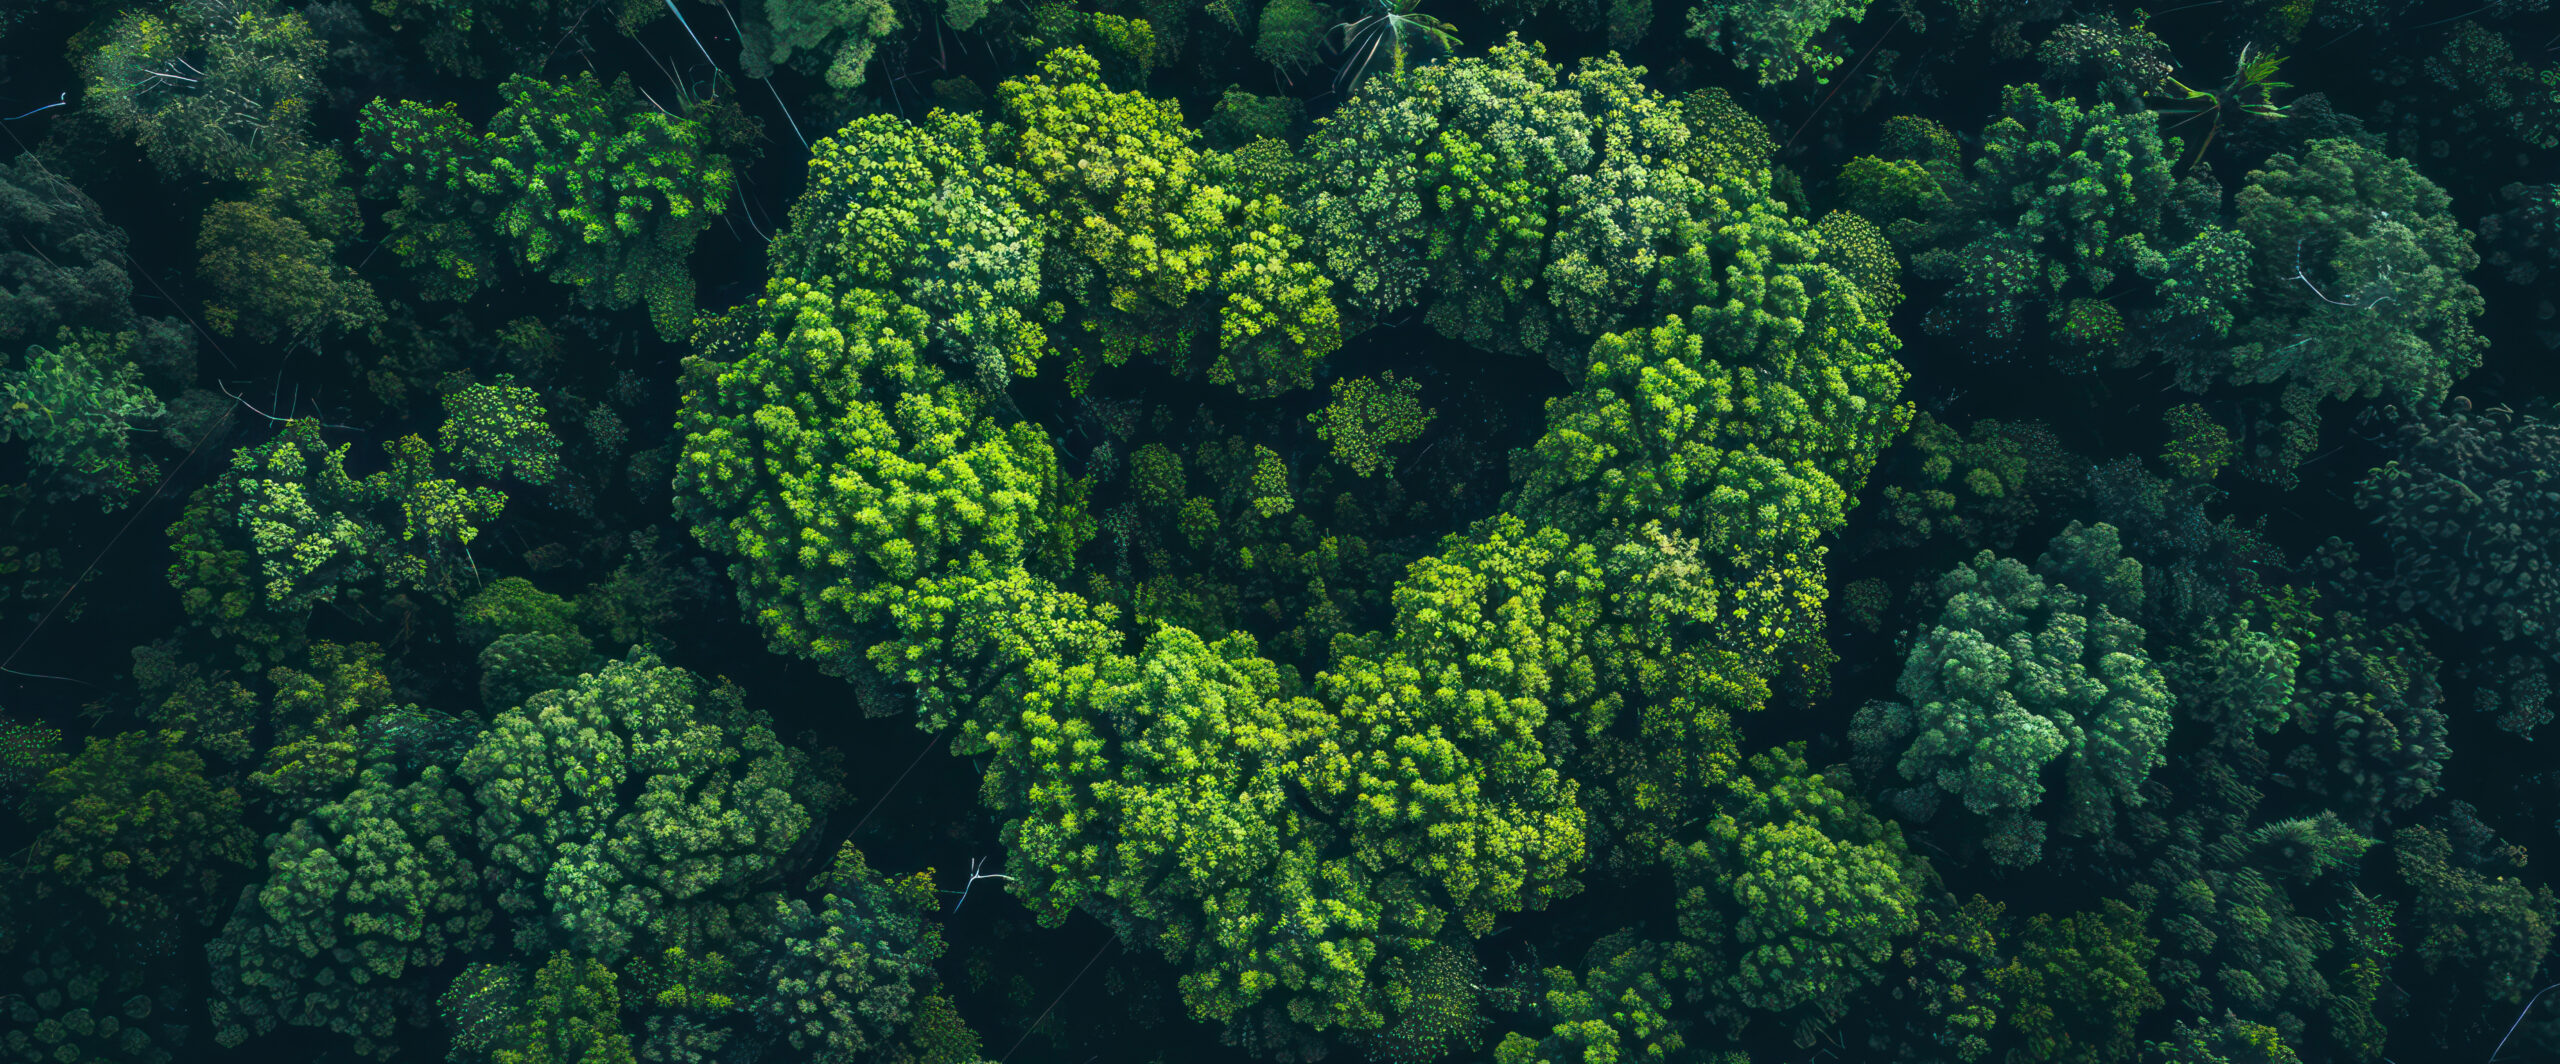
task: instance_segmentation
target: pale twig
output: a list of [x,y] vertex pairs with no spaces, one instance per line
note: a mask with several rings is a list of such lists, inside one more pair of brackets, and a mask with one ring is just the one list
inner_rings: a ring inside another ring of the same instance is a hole
[[[227,396],[238,402],[240,406],[272,422],[288,424],[298,420],[308,420],[294,417],[280,417],[259,409],[243,397],[235,393],[230,392],[224,381],[216,380],[217,388]],[[363,431],[356,427],[322,422],[320,427],[350,431]]]
[[974,883],[982,879],[994,879],[1013,882],[1015,878],[1008,875],[985,873],[981,870],[987,858],[980,857],[970,859],[969,878],[962,891],[956,892],[943,891],[960,895],[952,910],[955,914],[964,905],[970,892],[974,887]]
[[31,110],[17,116],[0,120],[1,121],[14,121],[25,118],[37,113],[57,107],[67,106],[67,92],[61,94],[57,101]]

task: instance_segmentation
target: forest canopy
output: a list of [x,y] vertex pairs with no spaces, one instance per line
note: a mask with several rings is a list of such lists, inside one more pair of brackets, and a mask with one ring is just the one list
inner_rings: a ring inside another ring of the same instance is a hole
[[1657,0],[518,0],[30,0],[0,15],[0,850],[0,1059],[37,1063],[300,1059],[697,1064],[1158,1060],[1723,1064],[2529,1060],[2560,1056],[2559,898],[2530,855],[2560,845],[2560,769],[2538,757],[2559,649],[2560,335],[2560,15],[2544,0],[2181,5]]

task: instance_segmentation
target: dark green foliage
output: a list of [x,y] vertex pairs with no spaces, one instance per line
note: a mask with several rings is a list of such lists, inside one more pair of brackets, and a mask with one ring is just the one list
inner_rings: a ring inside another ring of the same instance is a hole
[[[2560,184],[2529,185],[2517,181],[2500,188],[2501,202],[2507,209],[2482,217],[2479,224],[2479,239],[2484,264],[2506,281],[2539,291],[2537,286],[2546,275],[2560,275]],[[2534,309],[2542,324],[2535,334],[2546,348],[2560,347],[2560,329],[2550,322],[2560,311],[2548,294],[2541,294]]]
[[2473,1006],[2518,1002],[2534,990],[2533,981],[2551,944],[2555,919],[2560,919],[2560,904],[2549,887],[2501,875],[2485,875],[2460,858],[2446,832],[2428,827],[2404,828],[2392,838],[2400,876],[2410,889],[2413,900],[2403,918],[2413,944],[2409,948],[2426,974],[2464,973],[2466,995],[2476,995]]
[[[2544,0],[2435,11],[2415,0],[2229,0],[2153,7],[1943,0],[603,0],[35,0],[0,13],[13,160],[0,188],[0,783],[17,889],[0,892],[0,1062],[433,1055],[461,1064],[945,1064],[1128,1057],[1564,1064],[2509,1061],[2560,1045],[2539,1005],[2560,905],[2507,838],[2545,846],[2560,782],[2527,740],[2554,715],[2544,368],[2486,338],[2552,340],[2554,86]],[[124,534],[148,515],[171,530],[170,558]]]
[[2535,35],[2519,26],[2499,30],[2467,17],[2449,26],[2431,52],[2412,52],[2393,57],[2393,66],[2441,91],[2425,101],[2432,106],[2425,112],[2407,115],[2395,145],[2408,154],[2440,156],[2453,150],[2508,153],[2522,149],[2547,151],[2560,146],[2560,63],[2551,62],[2547,44],[2537,45]]
[[218,995],[210,1010],[217,1041],[229,1048],[281,1024],[321,1027],[353,1038],[357,1054],[387,1059],[399,1045],[398,1022],[420,995],[415,981],[401,983],[404,974],[438,968],[449,957],[489,947],[492,915],[474,856],[470,803],[443,770],[431,767],[407,783],[393,766],[376,763],[346,796],[321,806],[270,840],[266,883],[245,888],[224,932],[208,948]]
[[602,5],[575,4],[567,0],[371,0],[370,9],[387,19],[394,34],[416,36],[428,61],[443,70],[475,79],[511,72],[532,72],[553,56],[554,42],[583,25],[587,16],[594,15],[599,25],[619,22],[627,26],[665,13],[665,6],[636,0],[618,0]]
[[444,397],[446,418],[439,436],[439,452],[452,457],[460,470],[491,478],[506,475],[536,487],[550,483],[559,471],[559,442],[552,433],[541,398],[534,390],[514,384],[512,377],[502,375],[494,384],[470,384]]
[[2546,269],[2560,269],[2560,184],[2527,185],[2517,181],[2500,188],[2500,196],[2507,209],[2487,216],[2481,220],[2479,238],[2485,248],[2484,265],[2497,269],[2504,280],[2519,285],[2534,285]]
[[134,332],[111,334],[65,328],[50,346],[29,345],[22,357],[12,358],[0,351],[0,443],[21,443],[30,464],[56,499],[96,496],[110,507],[139,492],[152,478],[152,464],[132,452],[131,436],[164,417],[167,408],[144,382],[140,368],[130,359],[138,338]]
[[471,1061],[483,1059],[525,1000],[528,988],[524,971],[513,963],[475,961],[465,966],[437,999],[437,1006],[452,1036],[449,1060]]
[[1492,1054],[1496,1064],[1603,1064],[1623,1060],[1673,1059],[1690,1044],[1683,1033],[1672,975],[1675,952],[1661,943],[1644,941],[1625,931],[1604,936],[1588,953],[1589,970],[1578,977],[1569,967],[1551,967],[1541,973],[1542,991],[1533,1004],[1534,1033],[1508,1032]]
[[2047,323],[2106,363],[2123,359],[2109,338],[2071,310],[2087,297],[2103,296],[2144,334],[2225,333],[2243,288],[2249,242],[2174,209],[2180,198],[2195,195],[2193,178],[2182,184],[2171,175],[2177,141],[2163,138],[2156,114],[2113,99],[2085,108],[2069,97],[2050,99],[2034,84],[2005,88],[1999,117],[1982,130],[1980,154],[1968,167],[1960,167],[1951,138],[1912,131],[1886,138],[1892,157],[1859,159],[1841,174],[1845,202],[1881,222],[1897,245],[1911,250],[1913,275],[1953,284],[1923,320],[1931,333],[1960,336],[1981,357],[2003,359],[2029,339],[2027,312],[2042,306]]
[[67,326],[115,333],[136,332],[151,352],[137,360],[152,367],[177,362],[165,376],[193,378],[193,346],[181,323],[141,320],[130,306],[135,287],[125,268],[128,241],[125,231],[109,223],[93,200],[47,168],[40,155],[22,154],[0,169],[0,226],[15,236],[11,246],[0,248],[0,353],[14,359],[30,345],[54,343]]
[[500,908],[517,917],[518,948],[535,953],[554,943],[615,961],[637,949],[700,945],[737,919],[732,910],[771,878],[776,861],[810,826],[820,792],[803,756],[777,742],[761,714],[748,710],[734,687],[706,691],[700,681],[636,649],[632,656],[498,714],[455,772],[479,805],[477,832],[487,854],[487,877]]
[[1985,1059],[1992,1046],[2006,1002],[1991,982],[1991,973],[2004,967],[2008,926],[2004,904],[1976,895],[1959,903],[1947,896],[1918,908],[1918,934],[1901,948],[1886,981],[1892,1000],[1901,1006],[1886,1016],[1872,1017],[1877,1026],[1891,1027],[1899,1016],[1916,1007],[1927,1019],[1888,1033],[1895,1040],[1926,1037],[1935,1048],[1913,1047],[1918,1053],[1946,1053],[1965,1064]]
[[2542,532],[2560,515],[2560,502],[2554,502],[2554,477],[2560,477],[2560,426],[2538,413],[2500,409],[2474,413],[2464,405],[2405,416],[2394,432],[2395,458],[2370,472],[2357,486],[2356,503],[2374,516],[2393,548],[2392,574],[2383,587],[2397,608],[2420,612],[2458,631],[2493,630],[2504,640],[2530,640],[2541,646],[2560,646],[2560,568],[2549,553],[2553,539]]
[[362,228],[354,191],[344,185],[346,167],[340,150],[331,146],[285,154],[239,176],[255,187],[248,201],[215,203],[206,213],[197,240],[199,274],[214,290],[206,305],[207,324],[217,334],[291,346],[369,329],[382,324],[386,311],[369,284],[334,256]]
[[1333,22],[1333,11],[1318,0],[1270,0],[1261,7],[1253,51],[1256,57],[1275,66],[1291,69],[1303,69],[1314,65],[1319,57],[1318,49]]
[[2497,715],[2499,727],[2527,737],[2550,716],[2545,660],[2560,641],[2552,610],[2560,600],[2549,583],[2545,538],[2536,534],[2550,505],[2548,455],[2560,441],[2545,413],[2498,408],[2475,414],[2460,405],[2405,416],[2394,432],[2395,458],[2368,473],[2357,486],[2356,503],[2371,514],[2391,549],[2391,574],[2362,582],[2398,610],[2418,612],[2454,630],[2478,634],[2476,708]]
[[1725,783],[1715,818],[1702,825],[1702,838],[1669,854],[1681,894],[1680,927],[1684,940],[1704,949],[1706,982],[1729,1026],[1739,1027],[1740,1010],[1773,1013],[1818,1030],[1845,1015],[1852,994],[1879,981],[1896,939],[1918,929],[1920,873],[1895,824],[1880,819],[1823,775],[1811,773],[1797,748],[1788,748],[1752,757],[1753,778],[1737,774]]
[[616,975],[603,964],[563,950],[536,972],[515,1011],[489,1042],[487,1060],[492,1064],[635,1064],[632,1046],[620,1023],[622,1000]]
[[523,577],[507,577],[492,582],[460,603],[456,616],[463,638],[470,643],[484,645],[501,636],[511,634],[533,634],[565,637],[578,635],[575,608],[563,598],[542,591]]
[[414,435],[384,443],[391,467],[356,480],[344,467],[353,444],[326,445],[317,420],[292,421],[271,441],[237,450],[225,475],[194,493],[180,521],[169,529],[177,559],[167,574],[192,622],[276,660],[299,644],[305,619],[315,605],[389,590],[416,589],[447,600],[459,596],[465,574],[477,567],[466,554],[482,525],[504,509],[505,495],[493,487],[467,487],[437,475],[430,446]]
[[1971,423],[1963,434],[1925,412],[1915,415],[1911,430],[1887,455],[1877,478],[1883,485],[1873,517],[1861,527],[1860,552],[1921,545],[1944,538],[1967,549],[2012,549],[2020,532],[2052,510],[2073,502],[2085,491],[2086,463],[2064,449],[2050,428],[2038,422],[2007,422],[1985,418]]
[[1702,0],[1690,10],[1688,36],[1702,40],[1730,58],[1736,68],[1753,71],[1762,86],[1789,80],[1803,73],[1821,74],[1842,64],[1848,57],[1813,43],[1838,18],[1856,19],[1865,12],[1868,0],[1781,0],[1775,3],[1728,0]]
[[2168,449],[2162,457],[2174,475],[2189,480],[2210,481],[2236,456],[2235,444],[2227,429],[2212,419],[2199,404],[2188,403],[2172,408],[2163,415],[2170,434]]
[[582,302],[603,307],[646,305],[661,336],[675,339],[688,333],[693,312],[693,279],[685,264],[696,238],[724,206],[734,183],[732,164],[703,122],[654,109],[622,78],[608,87],[585,71],[558,83],[519,75],[500,86],[504,105],[481,132],[450,108],[376,100],[363,111],[367,194],[396,198],[388,244],[413,266],[425,268],[429,296],[460,299],[499,280],[498,262],[512,261],[578,288]]
[[66,755],[58,748],[64,735],[60,730],[38,722],[0,718],[0,793],[13,803],[21,799],[34,785],[66,760]]
[[346,646],[323,642],[312,645],[306,670],[278,666],[264,675],[272,694],[266,714],[268,747],[247,780],[286,808],[299,811],[347,790],[356,781],[364,751],[359,729],[391,712],[394,699],[388,678],[383,674],[383,648],[368,643]]
[[154,1037],[168,1015],[144,989],[137,973],[114,971],[79,959],[68,949],[38,950],[10,956],[7,964],[16,972],[0,1001],[9,1023],[0,1033],[0,1059],[15,1064],[164,1064],[173,1059],[166,1036]]
[[2176,64],[2168,46],[2139,20],[2130,27],[2109,13],[2093,13],[2056,28],[2036,49],[2035,57],[2045,65],[2040,84],[2096,88],[2095,99],[2115,103],[2127,111],[2143,109],[2145,98],[2158,94],[2165,86]]
[[2354,825],[2374,830],[2390,810],[2408,810],[2436,792],[2450,756],[2437,662],[2413,625],[2378,625],[2342,608],[2317,619],[2308,639],[2303,639],[2303,665],[2297,676],[2292,718],[2299,734],[2276,744],[2282,766]]
[[654,1064],[709,1064],[729,1045],[749,1004],[740,999],[743,985],[736,967],[719,952],[696,954],[672,946],[655,959],[637,958],[625,976],[631,980],[632,1010],[644,1016],[638,1059]]
[[1224,151],[1233,151],[1261,138],[1292,139],[1305,119],[1304,103],[1294,97],[1258,95],[1230,85],[1219,100],[1215,110],[1202,127],[1203,136],[1210,147]]
[[[741,70],[751,78],[769,78],[779,69],[789,68],[803,74],[822,75],[827,86],[843,91],[861,87],[877,43],[902,28],[890,0],[751,0],[741,27]],[[968,26],[955,18],[954,29],[964,29]]]
[[2248,301],[2231,346],[2205,345],[2171,351],[2182,384],[2196,391],[2211,383],[2279,386],[2275,400],[2257,407],[2241,469],[2282,486],[2318,445],[2318,403],[2360,397],[2423,405],[2442,400],[2453,382],[2478,364],[2487,342],[2472,327],[2483,306],[2479,292],[2463,277],[2480,262],[2467,233],[2455,223],[2447,194],[2410,164],[2350,140],[2331,138],[2270,158],[2234,197],[2237,226],[2250,248]]
[[2042,914],[2030,919],[2017,940],[2013,960],[1990,973],[1991,982],[2011,1004],[2010,1016],[2031,1059],[2087,1064],[2130,1059],[2136,1047],[2135,1026],[2144,1014],[2164,1004],[2148,973],[2159,941],[2144,929],[2148,911],[2108,897],[2096,911],[2076,913],[2057,919]]
[[988,392],[1001,391],[1012,378],[1033,376],[1050,340],[1032,306],[1039,289],[1044,249],[1031,232],[1033,221],[1008,188],[1013,172],[996,161],[988,130],[973,117],[939,114],[918,127],[883,115],[857,120],[817,145],[810,164],[812,188],[792,207],[793,224],[776,242],[772,258],[780,275],[815,281],[832,275],[844,284],[878,290],[925,314],[932,355],[963,370]]
[[1986,552],[1940,579],[1935,594],[1946,604],[1934,627],[1913,646],[1897,688],[1908,704],[1872,703],[1859,711],[1850,736],[1863,760],[1907,783],[1884,792],[1900,814],[1928,821],[1948,795],[1961,798],[1967,812],[1982,818],[1983,845],[1993,862],[2032,865],[2042,854],[2048,821],[2029,815],[2043,802],[2045,766],[2060,759],[2068,804],[2053,817],[2068,836],[2102,835],[2111,830],[2117,809],[2143,804],[2143,783],[2161,762],[2169,727],[2169,691],[2144,649],[2145,631],[2126,618],[2142,600],[2141,565],[2121,556],[2113,526],[2073,524],[2031,571],[2022,563]]
[[2171,1039],[2148,1046],[2171,1064],[2298,1064],[2300,1059],[2275,1028],[2242,1020],[2227,1011],[2217,1024],[2192,1026],[2184,1021],[2177,1022]]
[[870,869],[860,852],[849,845],[841,849],[824,881],[826,892],[815,906],[803,901],[776,902],[770,915],[775,931],[751,977],[758,989],[750,1009],[767,1029],[778,1031],[790,1047],[812,1061],[847,1063],[887,1058],[919,1031],[918,1011],[928,1004],[935,981],[933,963],[944,951],[938,929],[924,915],[938,908],[929,872],[892,880]]
[[208,780],[203,758],[164,737],[138,731],[87,740],[80,752],[33,784],[22,813],[37,832],[24,864],[37,896],[94,903],[81,919],[143,931],[180,918],[212,918],[222,900],[215,891],[226,875],[248,865],[253,837],[241,821],[243,803],[236,789]]
[[663,545],[666,538],[656,526],[630,532],[622,544],[627,550],[610,574],[578,595],[576,606],[581,620],[603,635],[608,646],[647,645],[663,651],[672,643],[671,635],[688,619],[689,611],[714,601],[719,590],[715,574],[701,555],[687,556],[674,547]]
[[1482,985],[1488,980],[1484,969],[1474,956],[1457,945],[1441,943],[1425,949],[1387,975],[1390,993],[1401,999],[1390,1001],[1389,1012],[1397,1018],[1386,1026],[1357,1040],[1372,1059],[1387,1064],[1420,1064],[1456,1054],[1469,1054],[1481,1050],[1488,1021],[1484,1014]]
[[248,178],[260,167],[303,149],[320,84],[315,71],[326,49],[302,15],[261,0],[234,5],[220,0],[177,0],[164,6],[129,9],[113,19],[95,50],[77,57],[88,80],[86,102],[119,132],[134,138],[166,174],[197,173],[222,178]]

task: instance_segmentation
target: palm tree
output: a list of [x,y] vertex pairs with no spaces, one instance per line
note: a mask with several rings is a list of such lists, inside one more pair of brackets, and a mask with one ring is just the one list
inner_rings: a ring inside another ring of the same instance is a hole
[[1334,81],[1337,89],[1354,88],[1373,71],[1380,53],[1391,54],[1395,73],[1405,70],[1409,36],[1417,37],[1451,53],[1461,44],[1448,22],[1418,12],[1422,0],[1367,0],[1375,9],[1364,18],[1335,25],[1327,36],[1340,35],[1345,63]]
[[2287,83],[2273,80],[2285,58],[2269,53],[2251,57],[2249,46],[2243,46],[2229,81],[2217,92],[2189,87],[2173,77],[2164,80],[2178,94],[2169,98],[2187,106],[2161,109],[2162,115],[2187,115],[2184,119],[2161,130],[2165,134],[2201,119],[2210,119],[2208,130],[2190,163],[2191,170],[2201,159],[2223,126],[2226,114],[2234,112],[2263,119],[2284,118],[2290,105],[2276,105],[2273,100],[2273,90],[2292,87]]

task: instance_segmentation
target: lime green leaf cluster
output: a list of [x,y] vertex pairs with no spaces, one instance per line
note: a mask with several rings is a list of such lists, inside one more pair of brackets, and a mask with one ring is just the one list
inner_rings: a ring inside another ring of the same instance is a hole
[[[920,727],[954,732],[954,752],[984,758],[981,797],[1004,821],[1012,889],[1047,923],[1081,909],[1173,965],[1189,1010],[1254,1043],[1337,1029],[1384,1047],[1463,1037],[1467,1013],[1442,961],[1510,913],[1572,895],[1595,839],[1580,797],[1589,778],[1619,867],[1643,868],[1682,820],[1713,801],[1735,758],[1730,714],[1766,700],[1768,671],[1818,672],[1819,544],[1907,414],[1881,313],[1815,228],[1774,201],[1767,134],[1713,93],[1673,104],[1606,62],[1566,82],[1524,45],[1489,60],[1458,60],[1394,76],[1354,99],[1365,123],[1313,148],[1316,188],[1278,181],[1256,208],[1204,178],[1235,167],[1197,155],[1170,104],[1102,88],[1093,59],[1069,48],[1003,90],[1011,123],[995,152],[1039,236],[1042,285],[1058,320],[1095,338],[1078,366],[1183,354],[1236,261],[1235,211],[1323,231],[1365,315],[1382,292],[1512,273],[1562,293],[1533,313],[1594,333],[1651,318],[1662,326],[1609,337],[1556,409],[1506,508],[1411,565],[1383,598],[1392,622],[1368,635],[1340,625],[1306,679],[1241,633],[1160,623],[1175,597],[1213,615],[1215,588],[1151,587],[1133,625],[1094,570],[1095,599],[1062,588],[1073,549],[1099,522],[1118,548],[1232,550],[1247,570],[1268,538],[1229,526],[1308,521],[1316,479],[1272,446],[1231,436],[1184,454],[1149,444],[1128,455],[1127,506],[1097,522],[1075,511],[1090,482],[1115,475],[1115,449],[1091,452],[1086,483],[1062,479],[1044,432],[930,362],[932,314],[912,303],[881,234],[904,233],[913,192],[846,175],[916,171],[828,162],[802,220],[822,229],[781,239],[768,298],[702,324],[689,368],[677,502],[703,544],[730,556],[746,605],[774,642],[852,680],[867,705],[912,698]],[[1429,200],[1456,218],[1448,243],[1405,242],[1361,196],[1431,166],[1447,176]],[[1622,204],[1623,190],[1660,185],[1677,208]],[[855,136],[922,144],[883,121]],[[1550,282],[1555,254],[1582,264]],[[1140,513],[1170,534],[1142,541]],[[1870,253],[1857,277],[1890,276]]]
[[1334,382],[1332,403],[1308,419],[1317,426],[1317,435],[1331,444],[1335,459],[1365,478],[1379,471],[1393,473],[1394,463],[1384,450],[1419,439],[1435,413],[1418,402],[1419,382],[1388,373],[1380,377],[1365,377]]
[[984,392],[953,379],[926,357],[929,321],[924,311],[870,288],[827,289],[778,277],[763,300],[705,324],[705,335],[739,337],[735,361],[689,360],[680,429],[687,435],[675,476],[676,505],[704,546],[728,554],[741,597],[776,648],[811,657],[833,673],[854,675],[913,584],[978,562],[1006,567],[1054,555],[1073,531],[1059,512],[1067,490],[1049,445],[1035,426],[997,427]]
[[[1749,270],[1784,269],[1819,254],[1804,222],[1784,219],[1766,191],[1773,141],[1722,92],[1698,92],[1674,102],[1640,83],[1638,70],[1613,59],[1589,60],[1568,76],[1544,59],[1541,47],[1513,40],[1475,61],[1434,64],[1390,77],[1323,120],[1308,142],[1309,194],[1302,209],[1319,262],[1346,285],[1345,307],[1368,320],[1389,317],[1433,291],[1425,317],[1442,333],[1488,350],[1537,354],[1571,375],[1597,335],[1649,324],[1725,298],[1716,279],[1727,255],[1778,243],[1781,266],[1752,262]],[[1748,227],[1721,224],[1730,211],[1751,217]],[[1755,288],[1740,300],[1747,307],[1771,298]],[[1870,254],[1860,276],[1881,277]]]
[[429,444],[413,435],[384,443],[391,467],[357,480],[344,469],[351,444],[328,447],[315,420],[289,422],[274,440],[235,451],[229,471],[193,495],[183,516],[170,530],[178,557],[168,575],[192,621],[279,655],[297,641],[303,619],[316,604],[384,588],[423,590],[455,598],[470,561],[463,555],[483,524],[498,517],[507,499],[496,488],[466,487],[436,474]]
[[812,279],[834,276],[839,283],[893,294],[927,314],[934,352],[971,371],[985,390],[999,392],[1012,377],[1031,377],[1050,342],[1034,306],[1040,293],[1043,245],[1024,206],[1009,191],[1019,178],[991,157],[990,131],[974,116],[936,112],[918,126],[882,114],[855,120],[813,148],[808,189],[793,207],[789,229],[779,235],[770,255],[778,276]]
[[[1342,329],[1326,277],[1297,255],[1301,241],[1275,196],[1249,201],[1211,182],[1178,106],[1135,92],[1113,92],[1102,82],[1100,63],[1081,48],[1063,48],[1043,58],[1039,73],[1005,81],[997,96],[1016,131],[1005,146],[1021,201],[1045,244],[1044,275],[1053,290],[1070,297],[1089,340],[1076,345],[1078,374],[1143,355],[1256,397],[1310,386],[1316,363],[1340,345]],[[1193,365],[1200,348],[1215,344],[1207,365]]]
[[[1842,525],[1849,500],[1909,411],[1891,402],[1901,383],[1901,368],[1883,356],[1889,337],[1843,284],[1818,297],[1802,277],[1778,273],[1753,290],[1775,305],[1762,309],[1737,298],[1653,328],[1602,337],[1592,348],[1581,389],[1550,404],[1547,433],[1515,460],[1515,511],[1582,535],[1660,526],[1695,530],[1709,579],[1698,619],[1711,643],[1765,669],[1819,639],[1824,588],[1822,536]],[[1748,226],[1733,226],[1741,262],[1766,261]],[[1792,250],[1810,257],[1815,248],[1798,231],[1776,230],[1799,239]],[[1873,345],[1850,346],[1863,334]]]

